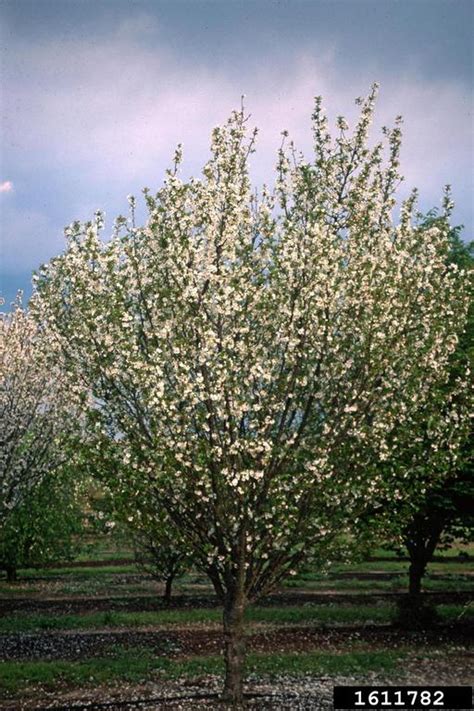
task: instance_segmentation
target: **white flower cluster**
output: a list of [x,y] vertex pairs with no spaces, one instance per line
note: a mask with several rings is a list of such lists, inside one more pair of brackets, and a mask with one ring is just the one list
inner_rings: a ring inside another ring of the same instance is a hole
[[59,367],[59,353],[55,353],[54,342],[49,338],[50,334],[41,331],[28,313],[22,309],[19,297],[11,313],[0,313],[0,526],[8,514],[22,499],[24,495],[48,473],[63,461],[65,456],[60,444],[76,419],[73,403],[76,398],[70,382],[66,384],[64,373]]

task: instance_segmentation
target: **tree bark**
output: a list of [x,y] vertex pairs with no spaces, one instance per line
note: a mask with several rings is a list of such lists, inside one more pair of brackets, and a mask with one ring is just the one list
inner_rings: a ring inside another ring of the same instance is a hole
[[398,600],[398,607],[397,624],[406,629],[421,629],[431,627],[437,619],[436,610],[422,595],[422,581],[428,564],[431,560],[442,531],[442,527],[436,526],[432,520],[420,515],[414,517],[412,524],[408,530],[405,543],[410,559],[410,564],[408,572],[409,579],[408,594]]
[[171,601],[172,590],[172,586],[174,578],[174,575],[171,575],[166,578],[165,583],[165,589],[163,598],[166,605],[169,605]]
[[8,583],[12,583],[17,581],[17,570],[15,566],[6,566],[7,581]]
[[432,559],[437,546],[444,526],[444,519],[432,521],[428,519],[415,517],[411,529],[409,536],[406,541],[406,545],[410,560],[409,573],[409,595],[416,599],[421,595],[421,584],[428,564]]
[[418,559],[412,560],[409,567],[409,595],[414,598],[418,598],[421,594],[421,585],[422,579],[424,575],[426,566],[426,562],[425,562]]
[[243,704],[243,683],[245,656],[244,620],[245,602],[243,594],[238,593],[230,596],[225,603],[223,616],[225,651],[225,679],[223,699],[235,708],[240,708]]

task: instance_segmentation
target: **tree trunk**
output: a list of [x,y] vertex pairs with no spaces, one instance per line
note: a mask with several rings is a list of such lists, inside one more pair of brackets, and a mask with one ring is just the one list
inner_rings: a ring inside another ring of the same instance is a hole
[[6,566],[7,581],[8,583],[12,583],[17,581],[17,570],[15,566]]
[[424,561],[417,559],[412,559],[409,568],[409,595],[414,598],[418,598],[421,594],[421,583],[425,572],[426,564]]
[[427,564],[431,561],[442,531],[443,526],[438,524],[425,516],[419,515],[414,517],[413,521],[407,532],[405,543],[410,557],[408,594],[398,601],[398,610],[397,621],[398,625],[406,629],[417,629],[430,628],[437,620],[436,608],[425,599],[422,594],[422,581],[426,570]]
[[225,681],[223,699],[235,708],[243,707],[243,682],[245,655],[244,620],[245,602],[243,594],[231,595],[225,603],[223,617],[225,648]]
[[171,575],[166,578],[165,583],[165,589],[163,598],[166,605],[169,605],[171,601],[172,590],[172,586],[174,578],[174,575]]

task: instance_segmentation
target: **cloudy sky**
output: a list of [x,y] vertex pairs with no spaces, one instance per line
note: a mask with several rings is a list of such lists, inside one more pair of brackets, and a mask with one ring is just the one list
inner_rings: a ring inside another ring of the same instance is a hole
[[382,84],[374,131],[401,113],[405,117],[402,168],[407,185],[419,187],[423,210],[439,204],[443,184],[452,183],[456,204],[455,221],[466,224],[465,238],[471,238],[473,225],[472,124],[473,53],[472,40],[474,4],[471,0],[0,0],[1,44],[0,225],[0,292],[9,303],[19,287],[29,293],[31,271],[63,248],[62,228],[74,219],[88,219],[97,207],[105,210],[111,225],[114,216],[126,210],[126,194],[138,194],[144,185],[157,189],[178,141],[184,143],[186,175],[197,174],[208,156],[209,131],[239,105],[241,93],[260,133],[253,169],[255,181],[270,180],[282,129],[288,129],[298,145],[309,155],[312,96],[322,94],[330,117],[341,114],[354,118],[353,98],[366,93],[374,80]]

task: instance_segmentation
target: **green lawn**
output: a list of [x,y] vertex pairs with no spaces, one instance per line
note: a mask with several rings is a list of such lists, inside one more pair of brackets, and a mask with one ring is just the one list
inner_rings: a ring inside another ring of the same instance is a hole
[[[77,561],[95,560],[104,562],[102,566],[79,567],[66,565],[56,568],[34,568],[24,569],[19,572],[19,584],[26,594],[37,589],[44,579],[58,582],[57,594],[106,594],[111,587],[121,587],[131,593],[157,587],[156,583],[140,571],[134,563],[132,551],[126,547],[108,541],[91,544],[78,556]],[[349,564],[336,563],[324,572],[317,570],[306,570],[286,582],[287,587],[304,587],[309,589],[366,590],[398,590],[406,588],[408,563],[397,558],[393,552],[379,549],[374,552],[375,556],[390,557],[390,560],[370,560]],[[474,581],[468,574],[473,571],[473,560],[464,562],[436,562],[430,564],[424,582],[425,590],[453,591],[469,589]],[[209,588],[208,579],[197,573],[189,573],[180,580],[180,584],[185,586],[202,585]],[[378,573],[391,574],[395,577],[369,580],[361,580],[354,577],[336,578],[338,574],[363,573]],[[15,594],[15,587],[0,581],[0,595]],[[458,546],[445,552],[444,557],[446,561],[459,553]],[[130,562],[118,565],[108,565],[109,560],[129,558]],[[474,548],[464,546],[469,553],[474,555]],[[136,581],[130,580],[130,576],[137,576]]]
[[111,565],[84,567],[69,567],[67,566],[59,568],[30,568],[21,570],[21,577],[27,577],[32,579],[39,578],[52,578],[70,576],[78,580],[80,579],[105,575],[128,574],[141,574],[141,572],[134,563],[121,565]]
[[[0,688],[8,695],[26,693],[40,686],[46,689],[57,690],[123,682],[133,683],[154,678],[198,677],[207,674],[221,674],[223,670],[222,656],[193,657],[177,659],[161,656],[149,648],[126,649],[113,645],[106,656],[75,661],[8,661],[0,663]],[[18,585],[0,584],[0,595],[11,597],[112,596],[124,600],[141,594],[159,599],[162,585],[141,573],[132,562],[130,553],[106,544],[82,553],[81,560],[103,560],[104,566],[48,568],[23,570]],[[0,618],[0,634],[51,631],[144,628],[207,626],[220,627],[223,614],[218,607],[200,608],[130,612],[121,610],[78,614],[18,613]],[[350,649],[343,645],[340,652],[270,653],[248,655],[247,669],[249,674],[290,674],[366,675],[371,672],[398,673],[403,672],[403,661],[417,653],[416,649],[370,651],[352,641]],[[259,626],[278,629],[287,626],[317,627],[358,624],[388,624],[394,620],[396,606],[385,601],[375,602],[369,595],[366,604],[350,604],[350,593],[343,603],[313,604],[309,602],[298,605],[253,606],[247,610],[248,633],[256,632]],[[362,593],[403,591],[407,589],[407,563],[394,557],[387,561],[369,561],[352,565],[334,565],[328,575],[315,570],[302,572],[287,583],[287,588],[302,588],[315,593],[328,591]],[[474,580],[466,574],[472,569],[472,562],[433,563],[423,583],[424,590],[444,592],[472,590]],[[212,588],[202,575],[192,572],[179,580],[174,593],[212,594]],[[436,607],[442,622],[473,620],[474,606],[451,604]],[[350,576],[338,579],[332,574],[375,572],[393,573],[393,577],[365,580]],[[108,565],[109,560],[130,558],[130,564]]]
[[[441,551],[437,550],[435,556],[438,558],[449,559],[458,557],[460,553],[467,554],[474,558],[474,543],[466,543],[457,541],[451,548]],[[395,559],[399,558],[397,554],[393,549],[387,549],[379,547],[374,549],[371,553],[372,557],[381,557],[385,558],[390,557]]]
[[[408,561],[395,560],[385,561],[370,560],[354,564],[339,564],[332,566],[328,571],[330,577],[332,574],[353,572],[360,573],[370,573],[377,572],[406,574],[409,566]],[[448,574],[458,573],[463,574],[473,570],[473,561],[451,561],[447,558],[445,562],[435,561],[428,564],[427,573],[431,574],[435,573]]]
[[76,558],[77,561],[102,561],[100,562],[119,559],[128,559],[132,561],[134,560],[134,554],[133,550],[123,547],[112,547],[105,545],[101,546],[94,545],[90,546],[86,546]]
[[[406,591],[408,587],[408,575],[398,574],[391,578],[369,579],[360,579],[356,577],[346,577],[339,579],[328,577],[318,573],[306,572],[292,578],[286,582],[285,587],[290,588],[302,588],[316,592],[329,590],[339,592],[353,591],[358,592],[385,592]],[[447,572],[444,572],[442,577],[428,573],[423,579],[422,588],[427,591],[450,592],[468,592],[474,590],[474,577],[469,575],[456,573],[449,567]]]
[[[10,585],[0,579],[0,596],[40,596],[80,596],[109,595],[112,589],[115,596],[126,596],[143,594],[160,595],[162,585],[149,577],[138,575],[136,570],[130,566],[118,566],[111,573],[111,567],[78,569],[50,569],[43,576],[44,571],[32,571],[32,577],[27,579],[21,578],[17,584]],[[331,590],[338,592],[352,591],[356,593],[385,592],[405,591],[409,583],[406,576],[400,575],[390,579],[362,580],[351,577],[336,580],[317,573],[308,572],[290,579],[285,584],[286,588],[301,588],[315,592]],[[449,567],[449,574],[442,578],[426,576],[423,582],[423,588],[428,591],[449,592],[468,592],[474,588],[474,580],[472,576],[452,573]],[[213,594],[211,586],[202,578],[195,576],[186,576],[175,583],[175,592],[196,594],[195,584],[199,585],[202,593]]]
[[[117,681],[139,682],[156,675],[169,679],[223,673],[223,660],[221,656],[199,657],[177,660],[154,656],[150,651],[142,648],[130,649],[115,648],[113,656],[76,661],[3,662],[0,666],[0,689],[9,694],[17,694],[37,685],[50,689],[54,689],[65,685],[79,687],[95,685]],[[307,653],[269,654],[248,654],[247,673],[276,675],[281,673],[293,675],[308,674],[362,674],[379,671],[396,672],[408,653],[403,650],[391,651],[356,651],[336,653],[311,652]]]
[[[220,608],[195,608],[185,610],[175,609],[156,611],[128,612],[112,611],[70,615],[27,614],[19,613],[0,619],[0,633],[31,632],[49,630],[73,630],[129,628],[142,627],[158,627],[168,625],[184,627],[197,624],[221,624],[222,614]],[[250,624],[283,625],[320,625],[390,623],[395,616],[395,607],[391,605],[313,605],[270,607],[252,607],[247,610],[246,618]],[[474,608],[461,605],[439,605],[437,609],[442,620],[448,621],[453,620],[462,615],[463,619],[472,619],[474,615]]]

